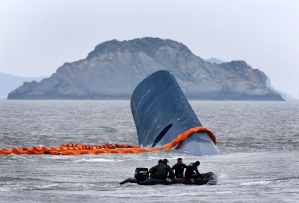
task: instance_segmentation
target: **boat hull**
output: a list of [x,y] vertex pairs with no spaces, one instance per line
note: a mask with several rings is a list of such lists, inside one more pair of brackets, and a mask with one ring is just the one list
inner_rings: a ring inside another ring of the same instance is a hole
[[[168,71],[162,70],[154,73],[142,81],[135,89],[131,98],[131,108],[137,131],[139,144],[140,147],[160,147],[171,142],[179,135],[192,128],[202,126],[200,122],[178,84],[174,76]],[[198,156],[205,155],[212,155],[219,154],[219,150],[215,144],[205,132],[201,132],[199,133],[195,133],[175,147],[175,149],[184,151],[189,154]]]

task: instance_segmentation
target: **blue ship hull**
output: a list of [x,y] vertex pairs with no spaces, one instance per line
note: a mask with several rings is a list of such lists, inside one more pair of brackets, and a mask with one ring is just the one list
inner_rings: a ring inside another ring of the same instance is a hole
[[[192,128],[202,126],[174,77],[169,71],[161,70],[163,71],[158,71],[145,78],[135,89],[131,98],[131,108],[137,131],[139,143],[140,147],[160,147],[171,142],[180,134]],[[176,146],[175,149],[182,150],[191,155],[199,156],[204,155],[212,155],[219,154],[219,150],[206,132],[198,132],[193,134]]]

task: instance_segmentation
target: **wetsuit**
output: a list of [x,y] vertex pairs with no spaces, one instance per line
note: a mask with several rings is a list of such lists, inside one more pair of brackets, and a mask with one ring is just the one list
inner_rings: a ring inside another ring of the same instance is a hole
[[151,171],[155,174],[152,175],[151,173],[151,178],[158,179],[166,179],[169,172],[171,177],[174,177],[174,174],[170,166],[165,163],[161,163],[156,166],[153,167],[149,170]]
[[176,178],[182,178],[183,176],[184,169],[188,167],[184,164],[175,164],[172,168],[172,170],[175,170],[175,174]]
[[[197,168],[199,166],[194,163],[190,163],[187,167],[186,171],[185,172],[185,177],[188,179],[194,179],[201,178],[202,180],[202,177]],[[196,173],[193,172],[195,171]]]

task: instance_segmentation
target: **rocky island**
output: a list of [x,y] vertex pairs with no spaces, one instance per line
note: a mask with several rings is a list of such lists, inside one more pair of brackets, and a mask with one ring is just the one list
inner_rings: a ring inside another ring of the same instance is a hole
[[125,41],[112,40],[97,45],[93,51],[84,59],[70,63],[66,63],[59,67],[55,73],[39,82],[34,81],[30,82],[26,82],[8,95],[8,99],[119,99],[129,99],[135,87],[145,78],[149,75],[159,70],[170,70],[176,78],[185,95],[190,99],[209,100],[283,100],[281,95],[267,87],[266,83],[267,77],[262,71],[255,69],[247,65],[245,61],[234,61],[220,64],[210,63],[195,55],[184,44],[171,40],[167,40],[146,37],[144,38]]

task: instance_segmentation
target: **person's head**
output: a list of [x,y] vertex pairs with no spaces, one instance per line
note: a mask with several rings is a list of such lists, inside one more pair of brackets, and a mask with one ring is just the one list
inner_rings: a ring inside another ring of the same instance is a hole
[[162,163],[163,162],[164,164],[168,164],[166,163],[169,162],[167,159],[163,159]]
[[182,164],[183,163],[182,158],[178,158],[177,160],[177,164]]
[[158,164],[161,164],[162,163],[162,159],[161,158],[158,162]]
[[199,160],[198,162],[197,160],[195,163],[196,166],[199,166],[200,164]]

